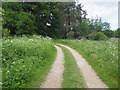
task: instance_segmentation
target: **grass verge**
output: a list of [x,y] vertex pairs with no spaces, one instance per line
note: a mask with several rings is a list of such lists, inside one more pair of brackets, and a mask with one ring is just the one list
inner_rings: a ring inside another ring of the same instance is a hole
[[64,53],[65,57],[65,64],[64,65],[65,69],[63,75],[63,79],[62,88],[86,88],[86,85],[83,77],[77,64],[75,59],[71,53],[70,51],[65,48],[60,46],[62,49]]
[[[47,63],[43,63],[43,66],[40,66],[40,68],[36,69],[35,74],[32,78],[31,76],[31,81],[26,84],[26,87],[29,88],[39,88],[43,81],[45,81],[47,75],[51,68],[51,66],[53,63],[56,57],[57,52],[55,48],[54,47],[52,51],[49,52],[52,52],[50,56],[46,58],[46,61],[49,61]],[[44,58],[44,60],[45,60],[45,59]]]

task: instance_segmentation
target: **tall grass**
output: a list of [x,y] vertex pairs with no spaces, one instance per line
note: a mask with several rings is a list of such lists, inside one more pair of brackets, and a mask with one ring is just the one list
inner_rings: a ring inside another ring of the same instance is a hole
[[0,37],[0,90],[2,86],[2,67],[1,69],[2,63],[2,39]]
[[96,72],[98,76],[102,79],[102,81],[110,87],[113,88],[118,88],[118,42],[117,40],[115,41],[110,40],[106,41],[98,41],[82,40],[56,40],[57,43],[65,44],[65,45],[69,46],[79,52],[88,62]]
[[45,77],[47,73],[50,69],[50,67],[54,60],[56,55],[56,49],[54,48],[52,39],[47,37],[48,38],[44,38],[40,36],[36,36],[28,37],[24,36],[22,37],[11,37],[3,38],[2,43],[2,52],[3,56],[2,65],[3,72],[2,76],[3,80],[3,88],[30,88],[36,88],[40,86],[41,82],[45,80]]

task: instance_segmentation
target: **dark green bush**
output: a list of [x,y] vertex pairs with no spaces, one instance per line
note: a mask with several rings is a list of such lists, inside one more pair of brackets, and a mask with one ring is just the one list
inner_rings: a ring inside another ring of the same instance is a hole
[[98,32],[94,34],[94,40],[107,40],[108,38],[105,34],[101,32]]
[[70,39],[74,38],[74,33],[75,32],[71,31],[69,32],[68,32],[66,36],[67,36],[68,39]]

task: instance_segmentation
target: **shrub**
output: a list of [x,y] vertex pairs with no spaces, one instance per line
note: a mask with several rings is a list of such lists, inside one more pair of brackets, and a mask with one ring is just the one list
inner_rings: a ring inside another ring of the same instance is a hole
[[9,36],[10,32],[8,29],[4,28],[3,30],[2,28],[2,36],[5,37]]
[[70,39],[74,38],[74,33],[75,32],[71,31],[69,32],[68,32],[66,36],[67,36],[68,39]]
[[105,34],[101,32],[98,32],[94,34],[94,40],[107,40],[108,38]]

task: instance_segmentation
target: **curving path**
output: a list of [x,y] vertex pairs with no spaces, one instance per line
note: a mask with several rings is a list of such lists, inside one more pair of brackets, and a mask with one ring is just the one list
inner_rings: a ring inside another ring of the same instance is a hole
[[82,56],[73,49],[69,47],[64,45],[58,44],[59,45],[68,49],[72,54],[75,58],[79,68],[80,68],[80,72],[82,73],[88,87],[89,88],[108,88],[99,78],[96,73],[87,62]]
[[64,55],[60,47],[59,47],[55,45],[54,46],[56,47],[57,51],[57,56],[55,62],[53,63],[51,71],[49,72],[45,81],[45,83],[44,81],[40,87],[41,88],[61,88],[62,81],[63,79],[64,65]]
[[[80,68],[80,72],[81,72],[85,80],[87,87],[85,88],[108,88],[99,78],[96,73],[92,68],[82,56],[73,49],[69,47],[64,45],[58,44],[59,45],[68,49],[72,54],[74,56],[79,68]],[[57,56],[55,62],[53,63],[51,71],[49,72],[45,81],[44,81],[40,87],[41,88],[61,88],[62,83],[63,79],[64,65],[64,55],[61,48],[55,45],[54,45],[57,50]]]

